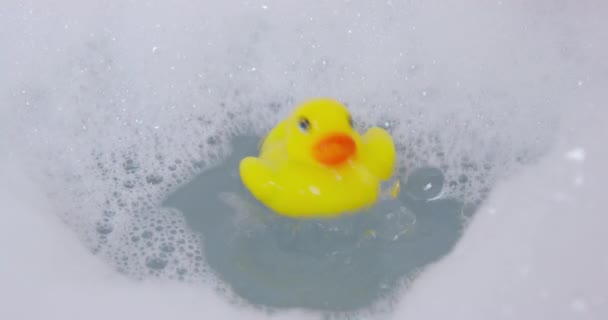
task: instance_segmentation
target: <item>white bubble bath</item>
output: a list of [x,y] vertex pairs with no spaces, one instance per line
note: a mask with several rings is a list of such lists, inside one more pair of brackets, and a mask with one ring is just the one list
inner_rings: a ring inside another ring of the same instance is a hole
[[[4,1],[0,7],[0,205],[4,218],[0,226],[1,319],[168,319],[268,319],[368,318],[377,319],[605,319],[608,315],[608,262],[603,193],[607,175],[606,118],[608,4],[601,1],[467,1],[456,3],[437,1],[85,1]],[[300,224],[275,218],[246,196],[235,174],[237,160],[256,151],[253,143],[301,102],[315,96],[329,96],[346,103],[361,131],[372,125],[384,126],[396,140],[402,193],[397,202],[384,201],[361,220]]]

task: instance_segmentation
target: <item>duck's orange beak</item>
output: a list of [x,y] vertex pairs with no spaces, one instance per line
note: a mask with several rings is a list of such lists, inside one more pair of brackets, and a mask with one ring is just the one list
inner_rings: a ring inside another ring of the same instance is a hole
[[317,143],[313,148],[313,155],[316,160],[325,165],[337,165],[342,163],[355,154],[356,150],[356,145],[354,140],[349,135],[340,133],[334,133],[326,136],[317,142]]

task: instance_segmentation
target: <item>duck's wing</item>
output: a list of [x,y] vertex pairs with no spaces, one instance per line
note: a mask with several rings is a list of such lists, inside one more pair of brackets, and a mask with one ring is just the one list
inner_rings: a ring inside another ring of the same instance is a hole
[[360,155],[360,161],[375,175],[382,180],[388,179],[392,176],[394,169],[396,157],[396,152],[393,140],[389,133],[383,129],[378,127],[371,127],[362,137],[362,149]]
[[257,199],[263,202],[271,197],[271,195],[275,193],[276,184],[274,182],[274,177],[275,175],[272,169],[267,166],[264,160],[254,157],[247,157],[241,160],[239,169],[242,182]]

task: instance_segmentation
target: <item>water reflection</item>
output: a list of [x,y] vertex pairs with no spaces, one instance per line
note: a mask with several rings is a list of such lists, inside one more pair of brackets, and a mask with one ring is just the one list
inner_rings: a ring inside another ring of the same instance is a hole
[[452,248],[460,235],[463,204],[455,199],[443,199],[439,198],[444,182],[443,175],[436,168],[421,168],[410,171],[397,199],[383,200],[366,212],[333,220],[297,220],[273,214],[251,197],[239,180],[238,163],[244,156],[255,154],[259,138],[239,137],[234,140],[234,153],[220,166],[211,168],[177,190],[166,199],[164,206],[176,208],[184,214],[191,229],[200,234],[203,240],[205,258],[210,267],[239,295],[252,303],[272,307],[298,307],[339,311],[348,311],[366,307],[389,295],[404,279],[413,277],[420,269],[442,257]]

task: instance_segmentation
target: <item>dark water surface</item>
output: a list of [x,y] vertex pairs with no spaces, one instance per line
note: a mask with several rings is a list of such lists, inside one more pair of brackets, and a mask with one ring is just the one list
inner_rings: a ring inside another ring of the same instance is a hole
[[233,142],[233,153],[220,165],[207,170],[169,196],[162,205],[178,209],[186,216],[188,227],[202,236],[206,262],[238,295],[254,304],[272,307],[295,307],[339,311],[352,311],[370,306],[384,297],[389,297],[394,289],[430,263],[438,260],[451,250],[461,234],[463,203],[454,199],[438,198],[444,183],[443,174],[436,168],[410,169],[402,181],[402,189],[398,199],[385,199],[369,210],[354,215],[331,220],[298,220],[276,215],[255,200],[241,184],[238,174],[238,163],[246,155],[257,155],[258,137],[236,137]]

